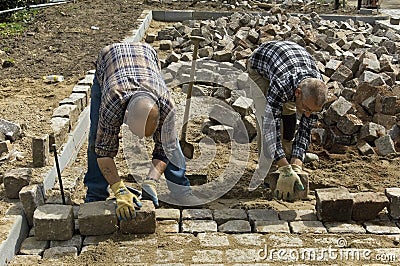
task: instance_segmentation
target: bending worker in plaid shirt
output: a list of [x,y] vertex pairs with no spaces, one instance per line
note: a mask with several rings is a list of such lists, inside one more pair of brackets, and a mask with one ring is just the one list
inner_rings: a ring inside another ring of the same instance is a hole
[[[268,150],[274,150],[273,156],[280,173],[274,194],[278,199],[289,200],[293,199],[295,189],[304,190],[298,174],[302,172],[302,167],[305,154],[310,142],[310,132],[317,119],[316,113],[320,111],[327,99],[327,89],[311,55],[302,47],[294,43],[286,41],[271,41],[263,44],[253,52],[248,61],[247,68],[250,77],[259,87],[266,98],[267,104],[263,99],[266,112],[272,113],[273,121],[264,121],[262,139],[264,146],[264,154],[268,144]],[[273,123],[274,132],[268,132],[266,125]],[[301,117],[297,133],[296,128],[297,118],[296,111]],[[283,138],[281,138],[281,120],[283,125]],[[260,151],[261,134],[258,134]],[[269,115],[265,113],[265,119]]]
[[133,134],[140,138],[153,136],[155,144],[152,156],[151,168],[142,185],[142,198],[152,200],[155,206],[159,206],[156,187],[163,172],[172,196],[182,205],[190,205],[197,199],[192,193],[189,181],[185,175],[185,160],[178,143],[175,128],[175,111],[172,99],[162,77],[156,52],[151,46],[143,43],[115,43],[102,49],[97,59],[96,72],[92,88],[90,116],[91,123],[90,127],[88,153],[88,170],[83,181],[87,187],[86,202],[105,200],[109,195],[107,188],[110,186],[116,198],[117,207],[116,212],[119,219],[131,219],[134,215],[134,203],[140,207],[141,204],[137,197],[128,190],[120,178],[113,158],[117,155],[119,143],[119,135],[121,124],[126,123]]

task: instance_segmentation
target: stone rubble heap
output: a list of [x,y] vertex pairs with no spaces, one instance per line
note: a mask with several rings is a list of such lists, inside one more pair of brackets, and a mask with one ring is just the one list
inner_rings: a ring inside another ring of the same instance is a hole
[[[157,35],[147,34],[146,42],[159,41],[159,49],[169,53],[162,65],[168,86],[173,87],[184,82],[188,82],[192,57],[192,47],[189,37],[193,35],[203,36],[206,40],[200,44],[197,74],[202,82],[194,87],[198,94],[218,97],[237,110],[234,103],[241,97],[239,101],[247,111],[238,114],[243,118],[253,115],[249,106],[252,97],[246,93],[246,87],[250,83],[246,73],[231,75],[233,71],[221,72],[221,69],[235,68],[240,72],[246,70],[246,60],[259,45],[267,41],[278,40],[292,41],[304,47],[315,59],[318,67],[329,89],[330,100],[319,117],[319,123],[312,133],[313,142],[329,148],[344,145],[357,145],[360,153],[365,155],[373,153],[384,155],[396,152],[395,146],[400,140],[399,116],[400,112],[400,101],[397,97],[400,78],[399,56],[400,46],[400,35],[393,30],[384,28],[378,25],[373,26],[360,20],[356,21],[348,20],[339,22],[326,20],[315,13],[307,15],[294,16],[287,14],[278,8],[274,8],[269,15],[264,16],[259,14],[235,13],[228,17],[221,17],[215,20],[191,20],[180,22],[159,31]],[[224,123],[225,128],[218,127],[218,131],[225,132],[231,130],[232,124]],[[227,133],[220,133],[216,140],[226,140],[219,135]],[[209,133],[210,124],[207,124],[205,133]],[[221,77],[214,77],[224,72],[221,84]],[[254,136],[254,127],[249,139]]]

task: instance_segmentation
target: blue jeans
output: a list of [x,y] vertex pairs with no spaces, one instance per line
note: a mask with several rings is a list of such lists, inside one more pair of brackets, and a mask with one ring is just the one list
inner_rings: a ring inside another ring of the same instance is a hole
[[[106,199],[109,195],[108,190],[108,183],[100,171],[97,161],[97,156],[95,152],[95,146],[99,116],[99,112],[101,101],[101,89],[96,77],[94,77],[93,84],[91,90],[90,117],[90,127],[87,153],[88,165],[88,169],[84,178],[84,183],[87,187],[87,192],[85,202],[102,201]],[[185,161],[184,156],[180,148],[179,144],[177,144],[177,149],[173,152],[173,156],[183,165],[177,166],[169,162],[164,172],[168,187],[172,193],[179,195],[183,195],[191,192],[190,183],[185,174]]]

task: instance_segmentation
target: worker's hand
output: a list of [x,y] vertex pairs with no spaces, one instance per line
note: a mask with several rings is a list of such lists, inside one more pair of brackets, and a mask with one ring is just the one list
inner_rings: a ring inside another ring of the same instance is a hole
[[300,179],[300,178],[296,172],[302,169],[299,166],[287,165],[278,168],[279,172],[279,177],[278,177],[276,189],[274,193],[277,198],[278,199],[282,199],[288,201],[292,201],[294,198],[294,193],[296,188],[299,190],[304,190],[304,188]]
[[147,178],[143,181],[142,188],[142,199],[147,199],[152,201],[155,207],[158,207],[159,205],[157,193],[156,189],[159,182],[153,179]]
[[136,196],[130,192],[128,190],[124,184],[122,180],[110,186],[116,198],[117,207],[116,210],[116,214],[119,220],[130,220],[135,217],[135,209],[133,203],[135,203],[138,207],[142,207],[142,204]]

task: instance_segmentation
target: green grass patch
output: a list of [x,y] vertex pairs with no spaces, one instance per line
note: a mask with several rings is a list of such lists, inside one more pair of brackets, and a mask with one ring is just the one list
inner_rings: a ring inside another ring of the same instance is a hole
[[12,36],[21,34],[25,30],[27,25],[33,21],[38,13],[38,10],[21,10],[23,11],[19,11],[12,14],[3,21],[0,22],[0,35],[3,36]]

